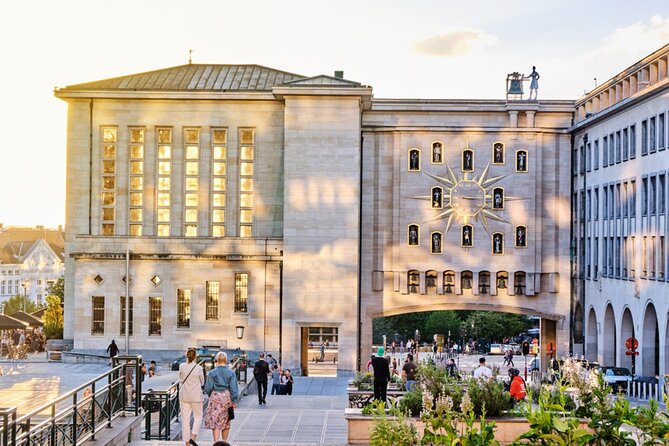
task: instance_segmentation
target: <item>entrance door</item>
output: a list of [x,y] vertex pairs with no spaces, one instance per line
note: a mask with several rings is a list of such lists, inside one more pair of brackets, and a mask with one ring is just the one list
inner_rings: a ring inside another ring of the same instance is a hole
[[336,376],[338,364],[338,327],[303,327],[301,330],[301,362],[304,375],[315,376]]
[[307,327],[302,327],[301,330],[301,360],[300,360],[302,376],[308,376],[308,372],[309,356],[308,348],[309,328]]

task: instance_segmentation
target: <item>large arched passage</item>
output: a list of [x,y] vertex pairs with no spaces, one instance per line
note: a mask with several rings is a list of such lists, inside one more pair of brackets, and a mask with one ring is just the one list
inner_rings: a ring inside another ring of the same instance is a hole
[[644,376],[654,376],[659,374],[659,333],[657,315],[653,304],[649,303],[646,309],[643,321],[642,338],[640,342],[640,346],[642,357],[642,366],[640,374]]
[[609,304],[606,309],[604,318],[603,329],[603,338],[606,342],[603,342],[603,348],[602,365],[607,366],[616,366],[616,348],[617,344],[616,333],[616,328],[614,312],[611,304]]
[[591,307],[589,314],[587,322],[586,331],[586,358],[590,361],[597,361],[598,347],[598,333],[597,320],[595,310]]
[[621,366],[629,368],[634,374],[636,367],[632,367],[633,360],[636,365],[636,358],[626,355],[627,349],[625,345],[625,341],[630,338],[635,337],[633,318],[630,309],[626,308],[623,313],[621,324],[621,339],[619,343],[620,356],[621,360]]

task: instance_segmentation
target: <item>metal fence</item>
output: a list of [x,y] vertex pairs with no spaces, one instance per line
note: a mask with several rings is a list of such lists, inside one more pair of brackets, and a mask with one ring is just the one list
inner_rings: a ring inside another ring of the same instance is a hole
[[[116,357],[111,370],[95,378],[24,415],[18,416],[16,407],[0,408],[0,420],[2,427],[0,434],[0,446],[67,446],[79,444],[87,440],[95,440],[95,434],[106,427],[112,427],[112,421],[128,412],[139,415],[139,401],[132,395],[141,395],[141,379],[140,375],[141,355]],[[134,384],[125,381],[134,374]]]

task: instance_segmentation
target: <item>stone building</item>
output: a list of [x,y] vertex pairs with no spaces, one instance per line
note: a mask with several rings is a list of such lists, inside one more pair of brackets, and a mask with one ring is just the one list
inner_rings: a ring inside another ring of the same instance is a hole
[[[667,216],[667,183],[669,172],[669,156],[667,136],[667,118],[669,114],[669,80],[668,75],[669,49],[667,45],[624,70],[576,101],[572,171],[574,185],[572,200],[574,233],[572,242],[577,252],[574,265],[574,322],[575,352],[606,365],[631,367],[641,376],[662,376],[669,371],[669,319],[666,237],[669,231]],[[629,338],[637,339],[639,355],[633,366],[625,344]]]
[[64,274],[64,235],[62,229],[50,229],[39,226],[35,228],[10,226],[6,227],[0,226],[0,303],[16,295],[20,295],[39,304],[44,304],[48,286]]
[[131,350],[167,357],[194,344],[276,352],[285,366],[307,371],[309,341],[327,339],[338,348],[338,368],[352,371],[370,351],[373,319],[387,315],[438,309],[480,309],[541,316],[543,343],[560,356],[570,349],[570,133],[574,110],[574,101],[480,100],[392,100],[372,98],[372,88],[343,78],[343,73],[308,77],[254,65],[187,65],[60,88],[54,94],[68,103],[65,337],[73,338],[75,350],[100,351],[126,331],[122,316],[129,280]]

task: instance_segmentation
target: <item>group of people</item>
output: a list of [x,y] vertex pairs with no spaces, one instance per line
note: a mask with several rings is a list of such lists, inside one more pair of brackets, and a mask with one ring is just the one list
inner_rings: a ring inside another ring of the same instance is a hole
[[[226,441],[229,435],[230,423],[234,416],[234,409],[239,399],[239,390],[235,372],[227,366],[228,360],[226,352],[219,352],[215,355],[214,362],[215,366],[207,375],[205,380],[203,368],[196,362],[197,354],[195,349],[188,349],[186,354],[187,361],[179,365],[179,380],[180,384],[179,397],[180,408],[182,417],[182,438],[187,446],[198,446],[196,440],[203,418],[204,394],[209,397],[204,423],[205,428],[212,430],[214,442],[221,440]],[[193,425],[191,431],[191,415],[193,419]],[[228,445],[224,443],[217,446]]]
[[10,331],[8,330],[3,331],[0,340],[0,353],[4,354],[13,359],[25,359],[28,352],[42,352],[46,343],[46,338],[44,335],[42,327],[39,327],[34,330],[15,329]]
[[[511,403],[513,405],[519,401],[525,400],[526,394],[526,384],[524,379],[520,375],[520,370],[513,368],[508,369],[509,381],[505,389],[509,391]],[[493,380],[493,374],[491,369],[486,364],[485,358],[481,357],[479,360],[479,367],[474,370],[474,378],[482,380]]]
[[372,355],[370,360],[367,365],[367,370],[373,373],[374,378],[373,381],[374,399],[384,401],[386,401],[388,384],[392,379],[393,374],[401,376],[408,391],[416,382],[416,378],[417,366],[414,362],[414,357],[412,353],[407,354],[406,358],[400,373],[397,369],[397,362],[396,358],[392,357],[392,373],[391,369],[389,356],[384,356],[385,350],[380,346],[376,355]]
[[276,359],[273,358],[271,354],[267,354],[267,361],[264,353],[260,353],[259,360],[255,362],[253,372],[257,384],[258,396],[258,405],[266,405],[266,397],[268,389],[268,381],[271,377],[272,381],[271,395],[292,395],[294,380],[292,375],[290,369],[282,370]]

